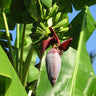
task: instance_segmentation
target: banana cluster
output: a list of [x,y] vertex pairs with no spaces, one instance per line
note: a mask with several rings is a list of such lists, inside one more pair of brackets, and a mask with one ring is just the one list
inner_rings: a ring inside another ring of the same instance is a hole
[[54,28],[54,30],[58,33],[56,34],[62,38],[62,39],[65,38],[64,35],[64,33],[68,31],[69,29],[68,25],[69,23],[68,19],[67,14],[63,14],[60,12],[59,11],[59,7],[55,2],[53,6],[47,9],[43,7],[41,3],[39,1],[40,5],[39,3],[41,12],[41,17],[39,19],[39,23],[38,21],[37,27],[34,27],[36,36],[33,36],[33,39],[35,37],[36,39],[36,37],[40,40],[42,39],[40,38],[47,37],[48,37],[50,33],[49,26],[50,28],[50,26]]
[[[69,30],[68,23],[69,25],[69,21],[67,16],[68,15],[64,13],[63,15],[60,11],[59,13],[59,7],[56,3],[50,8],[48,9],[50,10],[43,8],[42,7],[43,12],[42,10],[42,17],[41,18],[46,21],[47,21],[48,26],[46,27],[50,26],[49,27],[51,26],[59,32],[67,32]],[[43,24],[44,24],[44,23],[43,22]],[[44,29],[45,29],[45,28],[44,27]],[[46,29],[46,31],[47,31],[47,30]],[[48,33],[49,33],[49,32],[48,31]]]

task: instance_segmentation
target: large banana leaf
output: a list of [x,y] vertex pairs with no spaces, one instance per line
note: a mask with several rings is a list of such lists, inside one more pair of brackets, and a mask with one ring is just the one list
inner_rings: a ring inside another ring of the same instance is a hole
[[70,24],[72,28],[70,28],[69,33],[68,31],[65,35],[72,37],[73,37],[73,41],[71,45],[73,48],[77,49],[78,45],[79,37],[82,29],[82,25],[83,26],[85,33],[84,31],[85,37],[85,41],[86,43],[92,33],[92,31],[93,33],[96,27],[95,26],[96,23],[93,17],[92,18],[92,14],[90,12],[88,7],[86,6],[72,21]]
[[[64,53],[61,60],[62,60],[60,73],[57,81],[55,85],[56,86],[52,88],[52,87],[48,79],[45,65],[45,61],[46,53],[45,53],[41,63],[42,64],[41,67],[40,72],[40,76],[38,82],[37,88],[37,92],[36,96],[58,96],[56,95],[64,96],[64,94],[68,93],[71,78],[73,70],[73,65],[74,67],[75,62],[74,60],[76,56],[75,57],[76,53],[76,50],[75,50],[71,48],[66,52]],[[64,90],[65,88],[65,92]],[[61,94],[63,95],[60,95]]]
[[[81,52],[80,56],[77,56],[76,58],[76,52],[80,51],[79,50],[77,51],[71,48],[66,52],[63,55],[61,59],[62,61],[61,65],[61,69],[58,79],[54,88],[53,89],[48,79],[46,71],[45,63],[45,59],[46,53],[44,56],[41,63],[42,63],[40,72],[40,76],[38,82],[37,91],[37,95],[35,96],[86,96],[84,95],[88,96],[92,96],[92,94],[94,94],[93,96],[95,96],[96,95],[95,92],[95,88],[96,86],[95,81],[96,83],[95,75],[92,68],[89,56],[86,50],[85,44],[83,47],[82,45],[82,50],[80,50],[84,52]],[[77,62],[78,61],[77,65],[75,62]],[[77,59],[78,57],[79,59],[79,60]],[[75,65],[75,69],[74,67]],[[73,86],[74,84],[74,88]]]
[[12,66],[12,65],[9,60],[7,56],[1,47],[0,45],[0,96],[27,96],[26,91],[25,92],[24,88],[19,80],[18,76],[17,75]]
[[[71,48],[66,52],[64,52],[63,56],[61,58],[62,62],[61,63],[61,70],[59,76],[59,77],[54,88],[53,89],[48,79],[46,71],[45,62],[45,57],[46,53],[44,56],[41,63],[40,76],[38,80],[37,92],[37,96],[96,96],[96,78],[94,73],[93,70],[90,60],[89,56],[86,49],[86,42],[94,30],[95,29],[94,24],[94,20],[91,16],[88,7],[86,7],[86,9],[82,11],[81,12],[73,21],[74,22],[72,26],[72,31],[70,33],[72,34],[69,36],[73,36],[73,43],[76,46],[75,44],[77,44],[77,48],[75,47],[73,47],[77,49],[78,50]],[[77,29],[77,33],[76,35],[76,31]],[[92,26],[91,27],[91,28],[88,27]],[[76,41],[75,39],[76,36]]]
[[[7,19],[6,17],[8,24],[9,30],[13,30],[15,27],[15,22],[13,20],[12,16],[10,16],[10,8],[7,9],[3,11],[7,14],[6,15]],[[0,11],[0,30],[5,30],[5,27],[3,18],[1,10]],[[7,7],[6,1],[5,4]]]
[[5,29],[4,21],[3,18],[1,9],[5,9],[3,10],[6,14],[7,19],[6,17],[7,20],[9,29],[12,30],[15,28],[15,22],[13,20],[12,16],[10,16],[10,12],[11,0],[0,0],[0,28],[1,30]]
[[11,4],[11,0],[0,0],[0,9],[3,8],[7,9],[8,8],[9,8]]
[[[71,12],[72,12],[72,4],[73,6],[76,10],[81,10],[85,5],[90,6],[91,6],[96,4],[96,0],[92,0],[91,2],[91,0],[87,0],[87,2],[84,0],[80,1],[82,0],[67,0],[69,1],[65,0],[59,0],[58,3],[58,4],[60,7],[60,9],[59,10],[64,12],[68,12],[66,13]],[[56,2],[56,0],[52,1],[55,2]],[[49,0],[49,1],[50,1],[51,0]]]
[[40,0],[43,5],[48,8],[50,8],[52,4],[52,0]]
[[[29,68],[28,75],[28,79],[27,77],[28,81],[29,82],[30,82],[34,81],[38,79],[39,71],[36,67],[34,67],[36,60],[37,54],[35,50],[36,49],[33,49],[33,53],[30,53],[30,55],[33,54],[31,58],[32,58],[30,64],[26,66],[30,66]],[[31,25],[33,24],[28,24],[26,25],[25,36],[27,44],[24,46],[24,50],[23,53],[24,51],[23,56],[23,60],[25,61],[27,57],[28,53],[29,52],[32,45],[31,46],[32,43],[32,39],[31,41],[30,34],[33,32],[31,30],[33,26]],[[25,66],[24,65],[24,67],[25,67]]]

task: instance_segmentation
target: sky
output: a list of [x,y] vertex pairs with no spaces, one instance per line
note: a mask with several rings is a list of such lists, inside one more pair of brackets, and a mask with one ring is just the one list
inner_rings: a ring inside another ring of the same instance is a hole
[[[89,54],[90,52],[95,50],[96,50],[96,29],[90,37],[86,44],[87,50]],[[68,13],[69,21],[70,23],[73,19],[80,11],[76,11],[73,7],[73,12],[72,13]],[[89,7],[89,9],[92,15],[96,22],[96,5],[92,5],[94,6]],[[16,29],[15,27],[14,32],[12,31],[10,31],[12,34],[14,38],[13,39],[12,44],[13,46],[15,41],[16,35]],[[93,66],[93,68],[96,75],[96,59],[94,59]],[[37,62],[36,63],[40,61],[38,59],[37,57]],[[95,52],[96,52],[96,51],[95,51]]]

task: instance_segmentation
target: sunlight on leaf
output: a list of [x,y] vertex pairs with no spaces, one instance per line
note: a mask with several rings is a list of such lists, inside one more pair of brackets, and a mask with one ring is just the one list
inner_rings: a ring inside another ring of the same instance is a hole
[[[9,60],[7,56],[1,47],[0,45],[0,91],[3,93],[0,93],[0,95],[4,94],[4,96],[27,96],[26,92],[21,83],[19,80],[18,76],[17,75],[12,66],[12,65]],[[5,90],[1,91],[3,87],[3,89]]]

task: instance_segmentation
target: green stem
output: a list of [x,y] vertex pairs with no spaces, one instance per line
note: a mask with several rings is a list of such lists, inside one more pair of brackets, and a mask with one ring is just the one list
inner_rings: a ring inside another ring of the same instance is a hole
[[13,66],[15,69],[15,65],[13,55],[11,43],[10,35],[7,22],[6,15],[4,11],[3,12],[3,8],[2,11],[1,9],[4,21],[6,31],[7,41],[8,41],[9,53],[10,59]]
[[43,16],[42,9],[42,5],[40,1],[41,0],[39,0],[40,10],[41,14],[41,18]]
[[22,75],[23,63],[23,55],[24,43],[25,31],[26,24],[24,24],[23,31],[22,39],[21,48],[20,59],[20,63],[19,76],[22,83]]
[[16,71],[18,75],[18,68],[19,56],[18,58],[19,52],[19,26],[21,25],[17,24],[17,28],[16,33],[17,37],[16,35]]
[[28,73],[28,72],[30,65],[33,53],[33,47],[32,45],[29,51],[26,59],[24,64],[23,71],[23,82],[22,83],[24,87],[26,84]]

